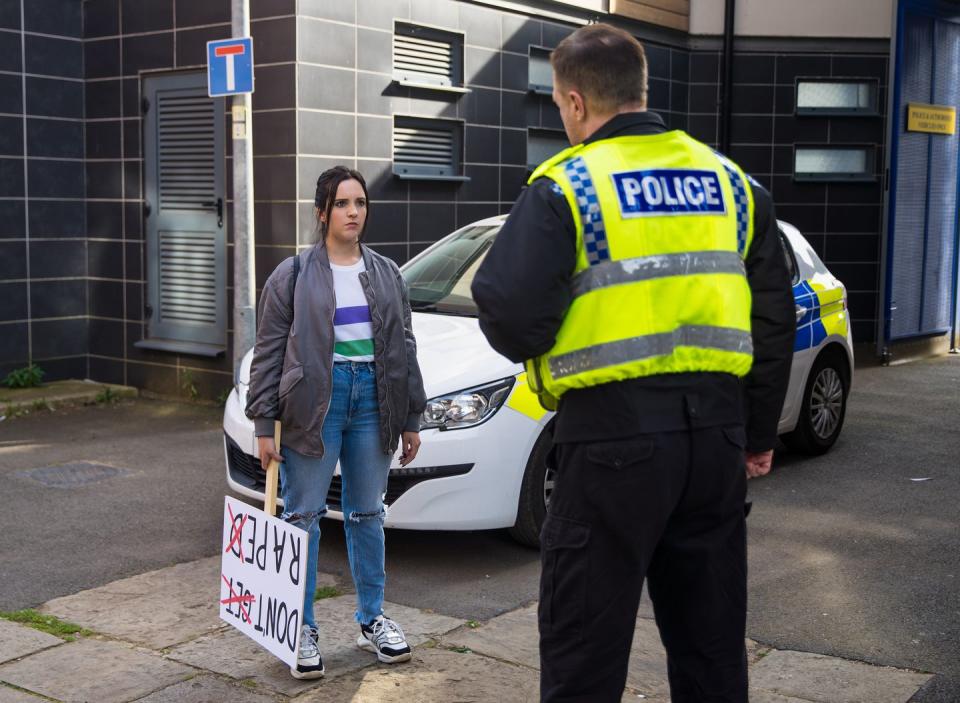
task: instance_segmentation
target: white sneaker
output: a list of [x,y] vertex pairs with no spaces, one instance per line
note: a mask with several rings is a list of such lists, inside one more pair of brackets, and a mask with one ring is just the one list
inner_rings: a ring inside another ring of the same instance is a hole
[[357,640],[357,646],[362,649],[376,653],[379,661],[386,663],[397,663],[411,660],[411,650],[400,627],[393,621],[380,615],[369,624],[361,624],[361,634]]
[[291,667],[290,672],[293,677],[299,679],[317,679],[323,677],[325,673],[324,667],[317,643],[318,635],[317,629],[309,625],[303,625],[300,634],[298,658],[296,667]]

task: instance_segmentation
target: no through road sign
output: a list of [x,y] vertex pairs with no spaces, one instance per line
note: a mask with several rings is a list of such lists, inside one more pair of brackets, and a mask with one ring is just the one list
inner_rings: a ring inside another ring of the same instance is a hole
[[208,91],[209,97],[214,97],[246,93],[252,93],[254,89],[253,74],[253,56],[251,37],[212,41],[207,43]]

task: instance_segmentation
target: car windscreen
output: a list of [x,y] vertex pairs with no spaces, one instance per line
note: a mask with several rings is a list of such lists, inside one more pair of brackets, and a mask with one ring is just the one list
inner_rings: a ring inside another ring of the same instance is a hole
[[449,236],[403,267],[402,272],[409,288],[409,298],[412,310],[416,311],[477,317],[477,309],[470,290],[473,278],[500,228],[500,224],[469,226]]

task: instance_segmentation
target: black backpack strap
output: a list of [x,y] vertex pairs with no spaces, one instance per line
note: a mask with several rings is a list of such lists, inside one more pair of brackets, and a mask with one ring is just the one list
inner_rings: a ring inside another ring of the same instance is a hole
[[301,264],[299,253],[293,257],[293,274],[290,279],[290,290],[289,299],[290,301],[291,321],[294,308],[294,298],[296,285],[298,276],[299,276]]

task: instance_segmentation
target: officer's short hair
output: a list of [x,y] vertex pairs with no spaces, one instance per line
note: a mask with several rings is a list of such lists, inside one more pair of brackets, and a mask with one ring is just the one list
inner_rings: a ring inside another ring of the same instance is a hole
[[630,103],[646,103],[647,93],[647,64],[643,46],[627,31],[602,23],[582,27],[561,41],[551,55],[551,63],[557,80],[565,86],[577,90],[599,110],[611,111]]

